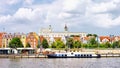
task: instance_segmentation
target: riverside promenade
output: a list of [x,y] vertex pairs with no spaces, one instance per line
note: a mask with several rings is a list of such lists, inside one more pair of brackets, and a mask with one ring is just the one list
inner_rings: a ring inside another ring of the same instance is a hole
[[[120,57],[120,49],[81,49],[77,50],[76,51],[74,50],[69,50],[72,52],[77,52],[75,51],[79,52],[83,52],[86,53],[84,52],[88,53],[91,52],[96,54],[100,54],[102,58],[103,57]],[[39,55],[39,53],[35,54],[26,54],[28,55],[22,54],[0,54],[0,58],[47,58],[47,54],[49,54],[55,52],[67,52],[64,50],[52,50],[52,51],[40,53]]]

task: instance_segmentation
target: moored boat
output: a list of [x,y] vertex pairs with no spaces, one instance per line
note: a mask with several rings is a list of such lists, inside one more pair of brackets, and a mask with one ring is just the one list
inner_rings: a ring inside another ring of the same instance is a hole
[[100,58],[101,56],[102,55],[98,54],[87,52],[67,52],[65,53],[59,53],[49,54],[47,55],[49,59],[50,58]]

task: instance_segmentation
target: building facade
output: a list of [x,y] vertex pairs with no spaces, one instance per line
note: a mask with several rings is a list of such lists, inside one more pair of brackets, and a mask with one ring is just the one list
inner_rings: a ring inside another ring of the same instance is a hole
[[0,48],[2,48],[2,44],[3,36],[5,33],[6,32],[1,32],[0,35]]
[[9,46],[9,42],[12,40],[13,36],[11,33],[4,33],[2,37],[2,48],[7,48]]
[[31,32],[27,34],[26,39],[26,43],[29,43],[32,49],[33,48],[37,48],[38,42],[39,37],[38,36],[35,32]]
[[[57,36],[57,38],[61,38],[63,42],[64,40],[65,42],[66,37],[71,37],[69,36],[75,35],[81,37],[86,37],[86,34],[88,33],[82,32],[70,32],[69,33],[68,28],[65,24],[64,31],[65,32],[53,32],[51,26],[48,27],[50,28],[43,28],[45,29],[42,28],[39,33],[39,36],[42,36],[47,39],[48,43],[52,43],[55,39]],[[79,39],[80,39],[80,38],[79,37]]]
[[20,39],[25,49],[26,45],[26,36],[23,32],[21,35],[21,38]]

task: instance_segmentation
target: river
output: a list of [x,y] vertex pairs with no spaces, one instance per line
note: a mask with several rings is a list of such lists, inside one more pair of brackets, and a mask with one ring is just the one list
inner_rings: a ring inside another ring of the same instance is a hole
[[0,68],[120,68],[120,58],[63,58],[57,59],[59,58],[54,59],[44,58],[19,58],[15,59],[5,58],[0,58]]

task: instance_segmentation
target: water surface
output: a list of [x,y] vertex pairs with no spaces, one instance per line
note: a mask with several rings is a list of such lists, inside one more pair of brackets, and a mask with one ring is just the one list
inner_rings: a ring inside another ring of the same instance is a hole
[[20,58],[16,59],[4,58],[0,58],[0,68],[120,68],[120,58],[64,58],[58,59],[57,57],[57,59],[41,58]]

